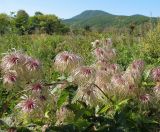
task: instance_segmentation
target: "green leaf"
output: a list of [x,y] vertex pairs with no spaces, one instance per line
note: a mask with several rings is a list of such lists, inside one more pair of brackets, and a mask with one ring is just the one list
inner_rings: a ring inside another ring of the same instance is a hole
[[49,111],[46,111],[45,113],[45,117],[48,118],[49,118],[49,114],[48,116]]
[[65,90],[63,91],[62,92],[57,102],[57,107],[60,108],[66,101],[69,95],[69,92]]
[[104,113],[109,110],[109,109],[113,106],[109,104],[105,106],[97,113],[101,114]]
[[123,100],[117,104],[115,105],[115,109],[116,111],[121,109],[123,106],[127,104],[130,99],[127,99]]
[[145,120],[144,123],[153,124],[159,124],[159,122],[154,120]]
[[122,101],[118,103],[119,106],[127,104],[130,99],[124,99],[126,100],[122,100]]

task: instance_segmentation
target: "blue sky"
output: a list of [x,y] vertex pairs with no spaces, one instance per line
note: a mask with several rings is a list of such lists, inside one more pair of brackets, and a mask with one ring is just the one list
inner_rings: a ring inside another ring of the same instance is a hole
[[61,18],[69,18],[74,16],[80,13],[85,10],[102,10],[107,12],[110,13],[118,15],[126,15],[141,14],[149,16],[160,16],[160,0],[0,0],[0,13],[10,13],[10,11],[16,11],[20,9],[24,9],[25,10],[31,15],[33,15],[35,11],[40,11],[46,14],[54,14]]

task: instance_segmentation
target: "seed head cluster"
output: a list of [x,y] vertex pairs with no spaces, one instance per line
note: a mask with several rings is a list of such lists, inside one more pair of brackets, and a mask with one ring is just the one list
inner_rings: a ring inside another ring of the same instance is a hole
[[[78,88],[72,102],[76,102],[78,100],[85,102],[87,105],[94,106],[100,103],[105,103],[114,99],[122,100],[126,98],[136,98],[140,103],[145,105],[150,103],[154,99],[160,102],[160,67],[153,68],[150,73],[150,77],[155,84],[155,85],[151,90],[152,92],[147,91],[144,87],[141,86],[142,84],[143,75],[145,70],[145,64],[143,60],[139,59],[134,60],[124,71],[121,67],[117,62],[118,59],[116,51],[113,46],[111,38],[108,38],[104,40],[96,40],[90,44],[92,44],[92,52],[95,59],[94,63],[90,65],[85,65],[82,58],[79,55],[66,51],[57,54],[54,60],[54,70],[58,71],[64,75],[68,75],[71,79],[71,84],[78,86]],[[27,55],[20,51],[12,50],[11,52],[5,53],[1,60],[0,69],[1,67],[3,83],[8,87],[16,86],[20,86],[20,90],[25,91],[25,94],[22,94],[18,104],[15,107],[25,113],[31,113],[36,111],[35,115],[45,116],[46,108],[52,102],[57,101],[57,97],[51,97],[53,95],[50,89],[54,87],[51,83],[46,85],[42,79],[40,74],[42,71],[42,66],[39,60],[28,55]],[[65,117],[68,117],[74,114],[65,107],[61,107],[56,113],[58,124],[65,121]],[[60,81],[64,83],[57,83],[57,89],[64,90],[69,84],[68,77],[66,80],[64,79]]]
[[[67,52],[66,51],[58,54],[55,59],[55,65],[60,72],[65,72],[65,71],[69,72],[69,75],[71,75],[73,83],[79,86],[78,87],[77,93],[74,99],[74,101],[78,100],[82,100],[91,105],[96,105],[97,100],[101,100],[102,98],[102,102],[105,102],[104,99],[102,92],[106,94],[111,98],[115,96],[119,99],[121,99],[135,97],[141,102],[145,104],[150,102],[151,98],[151,95],[146,93],[145,92],[140,86],[141,81],[143,77],[143,74],[145,69],[145,65],[144,61],[139,59],[135,60],[130,64],[126,70],[122,70],[120,66],[116,63],[117,58],[116,54],[116,50],[113,48],[113,44],[111,38],[107,38],[106,40],[98,40],[98,39],[93,42],[91,42],[91,44],[93,48],[93,52],[92,52],[95,58],[96,58],[94,64],[87,66],[83,65],[79,65],[80,59],[76,59],[81,57],[75,57],[78,55],[71,54]],[[152,79],[156,82],[160,81],[160,71],[159,67],[152,70],[151,75]],[[153,88],[153,92],[154,92],[156,96],[159,96],[159,85],[158,85]],[[97,90],[97,86],[98,87],[102,90]]]
[[18,103],[16,107],[17,109],[21,109],[21,111],[27,113],[29,112],[30,113],[35,110],[40,110],[43,103],[43,102],[47,100],[48,92],[45,87],[43,81],[41,81],[41,76],[37,76],[41,74],[41,64],[39,60],[25,54],[20,51],[12,50],[9,52],[4,54],[3,58],[2,56],[0,67],[2,72],[2,77],[4,85],[6,85],[6,89],[11,90],[7,88],[11,88],[17,87],[21,88],[19,90],[21,91],[17,91],[18,93],[21,92],[22,94],[20,98],[20,102]]

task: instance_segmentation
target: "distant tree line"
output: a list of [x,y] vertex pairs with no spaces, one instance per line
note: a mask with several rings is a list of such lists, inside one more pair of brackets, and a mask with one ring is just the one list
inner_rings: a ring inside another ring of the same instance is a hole
[[44,15],[43,13],[39,12],[35,12],[34,16],[29,16],[27,12],[23,10],[19,10],[17,13],[11,12],[11,14],[10,15],[4,14],[0,14],[0,34],[2,35],[6,33],[14,32],[21,35],[27,34],[42,33],[50,34],[57,33],[66,33],[69,31],[69,27],[68,27],[64,24],[61,21],[57,16],[53,15]]

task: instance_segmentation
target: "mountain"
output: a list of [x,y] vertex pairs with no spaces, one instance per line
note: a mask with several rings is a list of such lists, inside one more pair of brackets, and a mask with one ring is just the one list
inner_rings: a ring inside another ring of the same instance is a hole
[[[114,15],[103,11],[97,10],[87,10],[76,16],[72,17],[73,18],[63,20],[64,22],[65,23],[73,27],[83,27],[88,26],[96,28],[104,28],[113,26],[116,27],[123,27],[128,26],[132,23],[136,24],[137,25],[144,24],[142,23],[148,22],[152,19],[151,18],[146,16],[140,15],[138,14],[130,16]],[[152,18],[153,21],[157,20],[155,19],[157,18]]]

